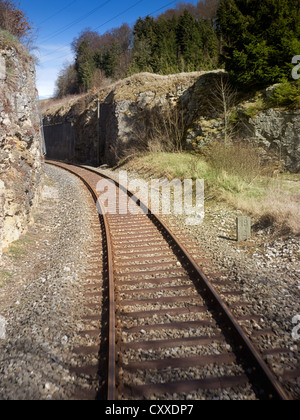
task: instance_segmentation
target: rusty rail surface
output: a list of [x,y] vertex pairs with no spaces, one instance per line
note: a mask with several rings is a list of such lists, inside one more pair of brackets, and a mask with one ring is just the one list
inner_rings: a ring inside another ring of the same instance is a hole
[[[186,247],[159,217],[149,212],[148,216],[108,215],[101,209],[105,225],[109,278],[109,347],[108,386],[107,399],[112,400],[120,398],[147,398],[151,396],[171,395],[175,393],[180,395],[202,389],[219,389],[232,388],[250,383],[263,399],[274,399],[287,400],[292,398],[265,362],[261,354],[240,325],[238,320],[214,286],[201,269]],[[162,371],[166,369],[185,369],[215,364],[235,363],[239,359],[246,367],[246,374],[173,381],[158,381],[151,384],[137,383],[124,383],[123,379],[141,371]],[[133,358],[126,363],[122,361],[122,353],[140,351],[152,351],[181,346],[205,345],[214,342],[228,342],[232,342],[233,352],[217,355],[197,356],[187,355],[177,358],[165,357],[140,361]],[[215,326],[221,329],[221,334],[210,336],[183,337],[168,339],[148,340],[124,342],[122,336],[128,334],[137,335],[168,330]],[[101,205],[96,189],[97,182],[104,178],[113,182],[124,191],[125,188],[99,171],[62,163],[49,161],[48,163],[69,171],[79,177],[90,190],[95,200]],[[207,313],[213,314],[213,319],[189,321],[176,321],[171,317],[194,313]],[[130,321],[147,318],[152,319],[169,316],[173,321],[155,324],[147,323],[132,326]],[[144,296],[149,292],[161,294],[162,298]],[[149,309],[147,305],[158,305],[158,309]],[[143,310],[133,310],[137,306],[144,306]],[[126,190],[127,196],[131,198],[135,196]],[[163,292],[171,292],[170,296],[163,296]],[[160,309],[165,305],[169,305],[167,309]],[[129,286],[126,291],[120,289]],[[145,285],[152,286],[145,289]],[[227,290],[227,294],[234,293]]]

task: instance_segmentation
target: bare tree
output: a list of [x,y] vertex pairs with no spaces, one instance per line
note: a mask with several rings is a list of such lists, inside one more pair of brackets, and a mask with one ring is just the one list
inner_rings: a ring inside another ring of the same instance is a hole
[[177,103],[175,106],[169,103],[162,106],[157,105],[153,107],[148,106],[143,109],[136,117],[134,124],[132,147],[135,151],[168,152],[182,152],[184,144],[185,129],[184,112]]
[[230,134],[230,115],[233,107],[236,103],[237,95],[237,91],[233,87],[229,79],[229,76],[225,73],[218,76],[215,80],[210,96],[208,100],[210,107],[218,112],[222,117],[224,124],[224,142],[226,146],[229,142]]
[[94,73],[93,74],[91,83],[92,85],[92,89],[99,89],[108,83],[109,83],[110,79],[106,78],[105,73],[105,72],[100,69],[96,69]]
[[55,97],[58,98],[63,98],[64,96],[71,95],[78,93],[78,79],[76,70],[74,65],[65,64],[63,69],[60,72],[58,78],[56,82],[56,88]]
[[33,29],[31,24],[23,11],[11,0],[0,0],[0,29],[4,30],[10,33],[16,37],[20,40],[25,40],[31,36]]

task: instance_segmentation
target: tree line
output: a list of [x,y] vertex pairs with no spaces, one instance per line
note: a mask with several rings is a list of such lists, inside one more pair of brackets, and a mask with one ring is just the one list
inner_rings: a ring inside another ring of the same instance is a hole
[[[232,81],[243,89],[255,89],[290,79],[293,57],[300,54],[300,0],[201,0],[195,5],[188,3],[180,3],[175,7],[154,18],[149,16],[138,19],[132,28],[126,23],[103,34],[87,29],[74,39],[72,46],[75,56],[75,62],[71,65],[66,65],[61,71],[58,78],[56,95],[60,97],[81,92],[100,87],[108,80],[117,80],[138,72],[151,72],[162,74],[207,70],[222,67],[228,71]],[[27,42],[32,37],[33,29],[32,24],[22,10],[11,0],[0,0],[0,30],[8,31],[22,41]]]
[[57,96],[61,97],[70,94],[86,91],[94,87],[99,87],[106,80],[117,80],[139,72],[151,72],[161,74],[196,71],[200,69],[212,69],[217,66],[218,58],[218,38],[214,27],[217,8],[219,0],[206,0],[198,2],[197,6],[187,3],[181,3],[174,9],[170,9],[156,18],[151,17],[139,18],[132,28],[126,23],[101,35],[88,29],[82,32],[72,43],[72,48],[75,55],[75,63],[66,66],[61,72],[57,81]]

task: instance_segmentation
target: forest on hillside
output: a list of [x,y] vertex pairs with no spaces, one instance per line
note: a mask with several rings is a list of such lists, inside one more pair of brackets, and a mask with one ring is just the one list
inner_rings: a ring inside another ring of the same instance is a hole
[[[277,83],[283,83],[283,96],[300,103],[300,79],[296,83],[291,76],[291,72],[296,63],[292,58],[300,56],[300,0],[201,0],[196,4],[181,2],[175,7],[155,17],[149,16],[139,18],[132,27],[126,23],[103,34],[87,29],[74,38],[72,43],[75,59],[73,63],[65,65],[61,71],[57,80],[56,97],[62,97],[87,91],[140,72],[150,72],[164,75],[169,74],[225,68],[238,89],[255,90]],[[34,30],[30,21],[14,0],[0,0],[0,34],[3,40],[10,33],[28,47],[32,46]]]
[[179,3],[174,9],[170,9],[156,17],[149,16],[138,19],[132,28],[126,23],[103,34],[86,29],[73,40],[72,47],[76,58],[73,64],[65,66],[61,71],[57,81],[57,96],[61,97],[101,87],[107,81],[118,80],[139,72],[151,72],[163,75],[184,72],[207,70],[225,67],[235,82],[242,88],[258,88],[288,79],[292,68],[291,59],[300,52],[300,0],[201,0],[195,5],[188,3]]

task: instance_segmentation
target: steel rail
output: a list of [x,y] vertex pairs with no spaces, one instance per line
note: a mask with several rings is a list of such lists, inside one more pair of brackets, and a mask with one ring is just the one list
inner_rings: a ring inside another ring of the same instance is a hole
[[[253,381],[262,385],[264,390],[268,395],[268,399],[285,400],[291,399],[273,373],[267,365],[256,347],[247,336],[243,328],[239,325],[237,320],[229,308],[223,301],[220,295],[198,265],[197,263],[182,243],[163,221],[157,215],[152,213],[150,207],[143,204],[139,198],[136,203],[149,211],[148,217],[161,228],[172,241],[196,275],[202,290],[210,302],[217,310],[219,319],[229,324],[228,332],[239,346],[239,350],[245,354],[253,367],[253,372],[249,375]],[[112,344],[110,347],[109,362],[109,382],[108,399],[115,399],[117,396],[117,391],[112,389],[116,384],[116,369],[112,366],[116,360],[115,356],[116,346]],[[73,166],[81,168],[98,175],[112,182],[119,188],[126,192],[129,197],[137,199],[135,195],[117,181],[111,178],[102,172],[85,166],[71,164]],[[106,223],[106,231],[107,239],[111,242],[108,224]],[[110,259],[109,267],[113,272],[113,259],[111,254],[108,259]],[[115,304],[111,301],[112,297],[110,297],[110,311],[115,311]],[[47,162],[56,166],[64,168],[57,162]],[[114,286],[111,285],[110,293],[114,294]],[[110,332],[115,336],[114,328],[110,328]],[[112,316],[113,325],[115,325],[115,320]],[[110,337],[110,342],[115,339]],[[113,283],[113,274],[111,280]],[[111,249],[111,245],[107,249]],[[102,212],[105,221],[104,213]]]
[[45,162],[57,167],[63,169],[76,176],[83,182],[90,192],[96,204],[100,205],[105,229],[107,252],[107,257],[109,289],[109,334],[108,341],[109,339],[108,362],[108,373],[107,396],[107,400],[112,401],[117,399],[116,388],[116,346],[115,329],[116,325],[115,290],[113,263],[112,241],[108,223],[102,203],[98,200],[97,193],[94,189],[84,177],[80,175],[75,171],[62,165],[58,162],[50,161]]
[[[260,376],[269,392],[269,399],[290,400],[290,398],[285,391],[273,373],[266,364],[255,345],[249,339],[243,329],[238,323],[235,317],[228,307],[223,301],[220,295],[198,265],[194,259],[186,249],[182,243],[163,221],[155,214],[152,213],[150,207],[145,205],[139,198],[138,201],[140,205],[149,210],[149,215],[155,220],[156,220],[163,229],[179,248],[183,254],[197,273],[201,284],[210,296],[210,297],[221,312],[229,321],[232,326],[232,333],[239,342],[248,356],[253,362],[255,366],[258,370],[255,376]],[[125,191],[126,187],[121,184],[100,171],[89,169],[96,173],[100,174],[103,177],[114,182],[118,187]],[[136,198],[134,194],[127,190],[128,196]]]

